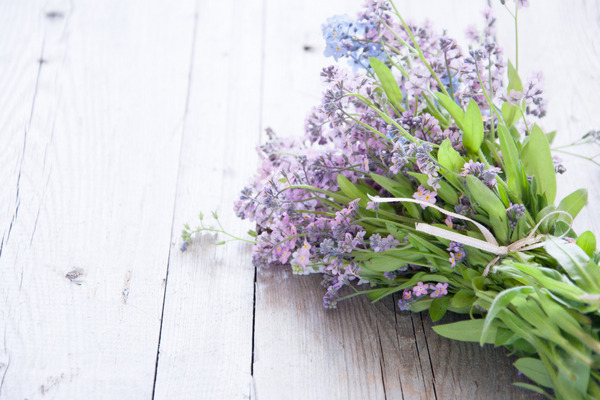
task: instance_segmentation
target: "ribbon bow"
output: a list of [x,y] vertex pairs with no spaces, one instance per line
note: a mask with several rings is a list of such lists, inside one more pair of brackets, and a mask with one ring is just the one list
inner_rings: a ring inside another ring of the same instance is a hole
[[[431,207],[451,217],[468,221],[476,225],[486,240],[482,240],[461,234],[457,232],[444,229],[423,223],[416,223],[415,230],[485,251],[497,255],[485,268],[482,275],[486,277],[489,272],[490,267],[496,264],[500,257],[509,253],[525,251],[541,247],[545,244],[541,240],[550,235],[544,234],[535,235],[535,233],[544,220],[554,214],[563,214],[569,216],[570,222],[568,232],[573,224],[573,217],[567,212],[558,210],[545,215],[535,226],[531,231],[527,237],[518,240],[506,246],[500,246],[491,232],[482,224],[474,220],[463,215],[448,211],[440,207],[424,201],[410,198],[384,198],[368,195],[369,199],[374,202],[381,203],[404,202],[410,202]],[[566,232],[559,237],[565,237]]]

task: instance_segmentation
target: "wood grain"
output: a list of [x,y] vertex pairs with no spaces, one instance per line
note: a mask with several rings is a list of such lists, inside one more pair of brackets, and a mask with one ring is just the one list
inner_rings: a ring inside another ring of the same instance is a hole
[[[2,2],[2,16],[19,3],[18,14],[28,17],[10,28],[22,48],[12,67],[10,53],[2,59],[9,74],[22,80],[15,96],[2,90],[3,117],[11,120],[2,127],[20,126],[19,169],[8,168],[13,174],[8,190],[16,186],[14,216],[7,231],[5,223],[0,269],[2,273],[0,292],[2,316],[0,331],[4,368],[1,389],[1,398],[148,398],[152,392],[165,276],[169,250],[181,130],[181,118],[184,111],[194,14],[184,2],[176,9],[167,2],[88,2],[48,1],[33,8],[26,2]],[[11,146],[13,132],[2,131],[3,145]]]
[[216,209],[224,226],[237,235],[244,236],[251,224],[237,220],[232,210],[234,201],[257,165],[255,147],[258,141],[260,117],[261,53],[263,38],[263,1],[244,1],[208,2],[197,2],[194,51],[191,63],[189,98],[185,120],[173,230],[173,235],[157,371],[155,399],[237,399],[251,397],[251,378],[254,282],[255,271],[251,263],[250,245],[238,243],[216,246],[216,236],[207,234],[182,254],[178,249],[180,232],[184,223],[196,224],[192,218],[202,209],[207,213],[208,224],[217,225],[210,217],[209,210]]

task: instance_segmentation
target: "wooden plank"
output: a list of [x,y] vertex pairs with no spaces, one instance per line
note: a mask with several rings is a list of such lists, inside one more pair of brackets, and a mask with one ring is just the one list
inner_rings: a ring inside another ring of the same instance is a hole
[[[600,34],[600,3],[583,1],[566,2],[554,1],[549,4],[538,2],[532,2],[531,7],[522,14],[522,39],[520,43],[520,52],[525,77],[531,71],[543,71],[548,113],[541,126],[548,131],[557,130],[555,142],[556,146],[568,144],[579,138],[588,131],[600,129],[600,114],[597,110],[600,105],[600,81],[598,77],[600,66],[600,46],[597,39]],[[563,159],[568,172],[557,177],[558,184],[557,199],[562,198],[578,188],[587,188],[589,192],[588,206],[583,209],[575,223],[575,230],[580,233],[589,229],[597,234],[600,223],[600,212],[597,206],[600,202],[600,186],[596,184],[600,179],[600,167],[582,159],[555,152]],[[600,145],[589,145],[566,149],[580,155],[591,156],[600,153]],[[600,163],[600,156],[595,159]]]
[[517,358],[508,356],[508,351],[489,345],[481,347],[476,343],[470,343],[451,341],[440,337],[432,329],[433,325],[448,323],[464,319],[463,315],[449,314],[437,323],[433,324],[428,314],[419,314],[412,317],[417,320],[416,324],[421,324],[424,332],[424,341],[430,357],[437,399],[488,399],[492,400],[513,399],[543,399],[541,397],[512,385],[513,382],[529,382],[511,365]]
[[[205,211],[208,224],[216,225],[210,218],[210,210],[218,209],[222,224],[233,233],[242,236],[253,225],[237,220],[232,210],[234,202],[257,165],[255,148],[259,138],[263,26],[263,1],[198,1],[196,37],[188,109],[186,116],[172,241],[174,248],[180,243],[179,236],[184,222],[194,226],[199,209]],[[218,399],[249,398],[251,394],[251,376],[254,276],[250,245],[230,242],[227,246],[215,246],[215,235],[207,234],[190,245],[185,253],[173,250],[170,259],[156,383],[155,399],[211,398]]]
[[20,170],[23,160],[26,132],[32,113],[32,101],[36,95],[38,73],[40,68],[39,62],[44,40],[43,30],[39,23],[42,7],[41,2],[29,2],[25,4],[9,3],[1,5],[0,22],[5,31],[0,38],[0,45],[3,49],[3,56],[0,60],[0,86],[5,89],[0,93],[0,108],[5,111],[0,114],[0,140],[3,150],[0,155],[0,183],[3,188],[0,192],[0,229],[2,236],[0,243],[0,256],[4,243],[9,240],[13,222],[17,215],[18,203],[17,193],[20,182]]
[[295,277],[288,271],[273,268],[259,270],[257,284],[256,309],[254,374],[256,385],[256,399],[277,399],[284,395],[288,399],[323,398],[358,399],[375,399],[384,397],[385,392],[381,371],[381,349],[376,324],[372,324],[374,307],[369,307],[364,299],[352,299],[333,313],[323,309],[321,299],[324,290],[319,284],[321,278],[317,276],[305,277]]
[[[3,50],[4,57],[0,58],[0,87],[5,88],[0,93],[0,109],[6,110],[0,114],[0,143],[3,150],[0,154],[0,186],[0,230],[2,237],[0,243],[0,262],[5,243],[9,241],[14,222],[18,214],[19,199],[18,195],[25,142],[25,129],[31,116],[31,103],[35,95],[39,66],[38,62],[43,42],[43,35],[38,23],[38,16],[41,9],[41,2],[29,2],[28,4],[6,3],[2,5],[0,15],[0,25],[5,28],[4,34],[0,36],[0,46]],[[4,342],[0,342],[0,395],[2,395],[2,389],[11,360],[11,355]],[[9,317],[8,309],[0,308],[0,323],[5,329],[1,332],[6,336],[6,321]],[[12,271],[14,276],[9,276],[9,270],[2,268],[4,279],[14,282],[20,272]]]
[[[42,41],[34,58],[28,48],[23,50],[25,70],[39,69],[39,73],[26,75],[13,66],[6,79],[16,78],[34,91],[1,102],[14,112],[9,117],[11,123],[25,129],[16,195],[16,204],[10,236],[5,235],[0,261],[2,310],[0,347],[4,365],[1,392],[2,398],[149,398],[152,392],[162,303],[163,285],[168,257],[181,131],[187,88],[194,16],[189,1],[174,9],[170,2],[116,1],[77,4],[67,1],[49,1],[32,10],[24,1],[18,11],[35,22],[33,31]],[[3,25],[6,37],[24,37],[31,24]],[[3,2],[1,16],[6,8],[16,4]],[[2,135],[3,146],[13,140]]]

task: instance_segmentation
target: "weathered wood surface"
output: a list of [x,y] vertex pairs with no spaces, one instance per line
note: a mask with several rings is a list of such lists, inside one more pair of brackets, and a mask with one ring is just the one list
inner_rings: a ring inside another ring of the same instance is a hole
[[[240,235],[250,227],[234,218],[230,206],[257,163],[253,149],[268,125],[282,135],[300,135],[306,113],[320,98],[319,69],[331,62],[323,58],[320,25],[329,15],[356,12],[363,1],[177,1],[99,1],[0,2],[0,146],[0,300],[0,399],[143,398],[271,399],[292,398],[377,399],[532,398],[530,393],[509,385],[519,378],[502,350],[448,341],[434,335],[429,317],[395,312],[392,300],[373,305],[363,298],[350,299],[335,312],[322,310],[319,277],[293,277],[287,270],[253,270],[250,247],[239,242],[219,247],[211,235],[201,238],[185,253],[179,252],[179,235],[183,222],[193,222],[199,210],[218,209],[224,225]],[[520,70],[545,72],[548,114],[543,127],[558,130],[557,144],[563,144],[600,125],[600,44],[599,2],[534,1],[521,14]],[[403,13],[418,22],[426,16],[458,38],[469,23],[478,23],[483,1],[397,1]],[[559,197],[581,186],[590,188],[590,204],[600,204],[600,167],[565,156],[568,172],[559,178]],[[513,58],[512,27],[503,10],[496,6],[506,56]],[[600,226],[599,208],[587,207],[577,224],[578,231]]]

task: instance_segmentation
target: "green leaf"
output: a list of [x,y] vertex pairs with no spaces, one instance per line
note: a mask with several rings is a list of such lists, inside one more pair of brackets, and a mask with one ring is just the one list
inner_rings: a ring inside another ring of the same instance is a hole
[[411,312],[421,312],[429,309],[434,299],[428,298],[422,298],[424,299],[420,299],[412,304],[410,308]]
[[463,110],[453,99],[446,95],[442,93],[436,92],[435,95],[440,103],[448,112],[453,118],[455,122],[459,129],[463,130],[464,121],[465,117],[465,114]]
[[[528,294],[534,292],[533,288],[526,286],[516,287],[505,290],[497,295],[492,304],[486,316],[485,321],[482,327],[482,334],[486,334],[491,328],[494,320],[498,314],[506,308],[517,295],[522,294]],[[482,336],[480,342],[481,345],[485,344],[483,343],[484,336]]]
[[538,359],[526,357],[524,357],[517,360],[513,365],[521,372],[530,379],[540,385],[549,388],[553,387],[551,379],[542,361]]
[[[407,264],[426,265],[426,256],[431,254],[428,252],[406,250],[399,248],[401,249],[393,249],[377,253],[361,253],[364,255],[357,254],[356,259],[364,262],[364,268],[376,272],[383,272],[396,270]],[[440,275],[427,275],[424,280],[443,282],[447,282],[448,280]]]
[[597,244],[595,235],[590,231],[586,231],[579,236],[576,243],[590,258],[592,258],[596,249]]
[[509,60],[508,63],[508,68],[507,73],[509,81],[509,83],[507,88],[507,92],[510,93],[510,90],[515,90],[519,92],[523,92],[523,86],[520,78],[517,71]]
[[369,60],[371,66],[375,72],[390,103],[400,110],[404,111],[402,104],[402,94],[398,84],[391,71],[383,62],[376,58],[371,57]]
[[522,382],[514,382],[513,385],[526,389],[530,390],[545,396],[545,397],[550,399],[553,398],[553,397],[541,388],[537,386],[530,384]]
[[467,187],[474,201],[483,209],[487,212],[490,218],[490,223],[494,230],[496,238],[501,242],[505,242],[508,238],[508,221],[505,208],[503,203],[494,192],[476,177],[472,175],[467,175],[466,177]]
[[481,146],[484,136],[484,127],[480,109],[476,102],[472,98],[468,105],[465,117],[463,131],[463,146],[470,152],[474,154],[477,153]]
[[557,131],[553,131],[545,134],[548,140],[549,144],[552,144],[555,138]]
[[473,200],[490,215],[504,216],[506,219],[506,211],[502,202],[494,192],[476,177],[472,175],[467,175],[465,178],[467,183],[467,187],[470,193],[473,197]]
[[475,295],[473,291],[469,289],[460,289],[453,297],[451,303],[452,307],[459,308],[467,307],[472,305],[476,299]]
[[365,261],[364,267],[372,271],[379,272],[394,271],[411,262],[406,259],[383,255],[382,253],[377,253],[381,255],[379,255],[371,258]]
[[450,139],[445,139],[441,144],[437,155],[438,161],[441,166],[448,170],[459,174],[464,165],[465,161],[461,155],[453,148]]
[[496,188],[500,197],[501,200],[506,208],[508,208],[511,204],[508,194],[505,188],[501,185],[497,185]]
[[[373,180],[396,197],[406,197],[411,198],[414,191],[412,184],[407,178],[402,175],[395,176],[395,179],[391,179],[384,176],[372,173],[370,175]],[[421,219],[420,205],[406,202],[401,204],[411,216],[416,219]]]
[[399,176],[395,179],[391,179],[387,177],[377,174],[371,172],[370,176],[374,181],[395,196],[399,195],[398,189],[403,188],[407,188],[413,190],[412,183],[402,175]]
[[[427,240],[413,233],[408,233],[409,240],[413,241],[417,242],[418,244],[432,253],[437,255],[441,257],[448,257],[448,253],[438,247],[429,240]],[[390,230],[389,226],[387,230]]]
[[566,272],[569,276],[581,289],[595,293],[600,293],[600,268],[593,263],[590,263],[590,258],[580,247],[573,243],[569,243],[561,239],[554,238],[550,236],[545,240],[545,248],[549,255],[556,259],[559,264]]
[[505,125],[510,128],[512,126],[520,119],[522,115],[520,110],[518,106],[512,105],[507,102],[502,104],[501,110]]
[[[510,265],[514,268],[524,273],[528,276],[533,278],[546,289],[552,292],[560,295],[567,299],[578,301],[580,296],[585,293],[581,289],[571,283],[566,282],[553,277],[548,276],[538,265],[533,264],[511,263]],[[535,284],[535,281],[527,280],[531,285]]]
[[521,180],[522,174],[518,151],[513,139],[509,131],[504,126],[500,125],[498,131],[499,140],[504,164],[504,172],[505,172],[509,189],[520,198],[522,198],[522,184]]
[[[563,199],[562,199],[557,208],[557,210],[564,211],[570,214],[574,219],[585,205],[587,202],[588,197],[588,193],[587,189],[582,188],[575,191]],[[566,222],[570,222],[569,218],[564,215],[560,215],[558,219]]]
[[349,181],[346,177],[341,174],[338,174],[337,181],[339,185],[342,192],[349,198],[353,200],[358,199],[362,199],[358,202],[361,206],[366,207],[368,199],[367,195],[363,192],[355,185]]
[[[536,221],[540,221],[547,215],[552,212],[556,210],[556,206],[554,205],[549,205],[544,208],[537,213],[536,217]],[[551,217],[545,219],[542,223],[539,228],[542,233],[547,233],[549,229],[549,224]]]
[[437,321],[441,319],[445,314],[448,308],[450,300],[450,296],[441,296],[443,297],[435,298],[432,302],[429,311],[432,321]]
[[536,193],[544,196],[549,204],[553,204],[556,196],[556,178],[553,161],[548,141],[542,130],[535,124],[531,131],[529,140],[522,150],[521,155],[525,170],[528,175],[534,176],[537,183]]
[[515,335],[510,329],[502,327],[498,327],[494,345],[497,347],[500,346],[504,345],[508,343],[513,340],[516,336]]
[[434,326],[433,329],[438,335],[454,340],[470,342],[475,342],[494,343],[494,338],[496,334],[496,326],[492,325],[488,330],[488,336],[482,338],[483,319],[474,319],[468,320],[441,325]]

